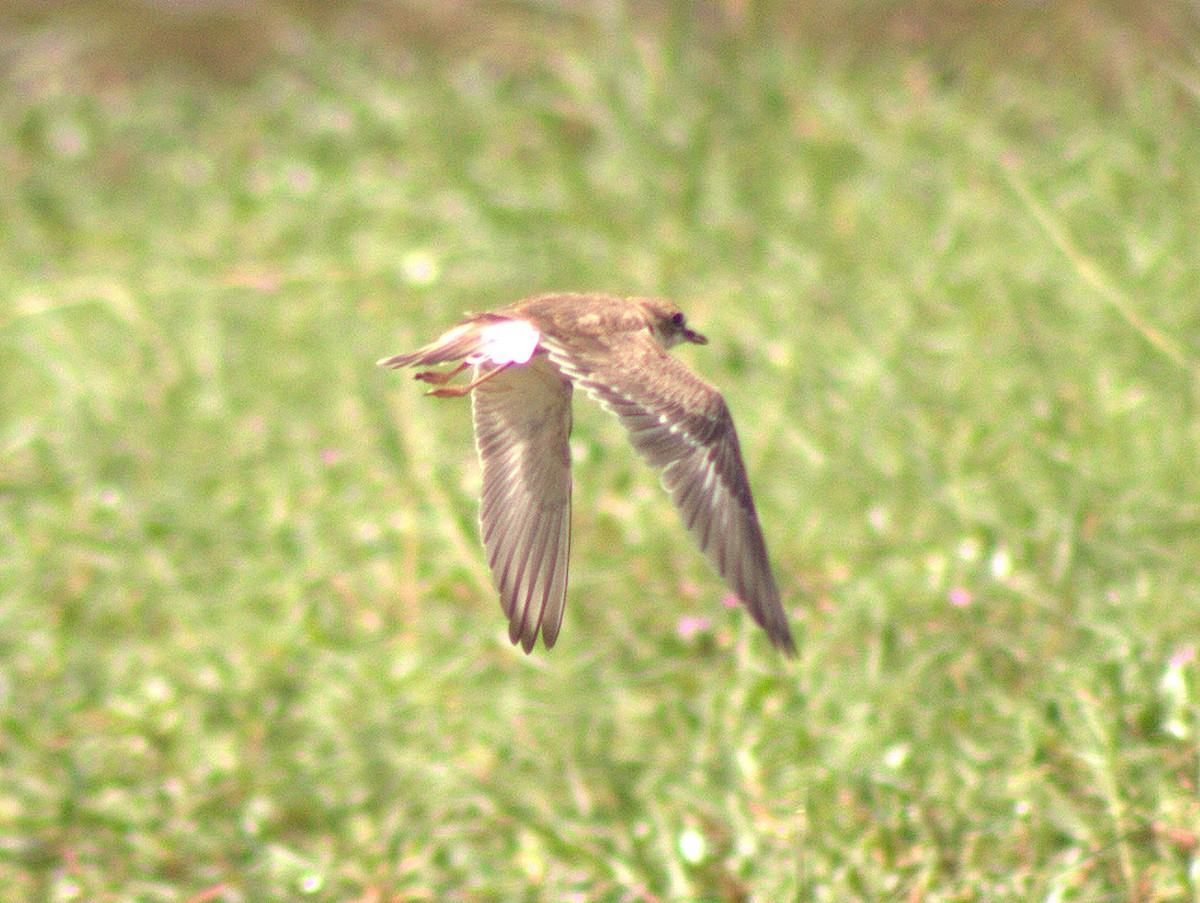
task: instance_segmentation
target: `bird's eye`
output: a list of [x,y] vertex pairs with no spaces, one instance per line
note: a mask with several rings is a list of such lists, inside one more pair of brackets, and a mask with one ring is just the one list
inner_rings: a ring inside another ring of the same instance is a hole
[[671,320],[672,325],[677,328],[684,327],[685,319],[683,312],[677,312],[672,315]]

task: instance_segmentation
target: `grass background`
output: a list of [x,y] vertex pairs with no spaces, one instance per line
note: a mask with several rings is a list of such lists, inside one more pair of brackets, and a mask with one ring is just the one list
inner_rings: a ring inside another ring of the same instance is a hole
[[[5,3],[0,12],[0,883],[11,900],[1200,900],[1200,640],[1197,212],[1200,208],[1200,10],[1192,3],[927,4],[565,3],[204,5]],[[513,651],[475,536],[477,478],[466,405],[434,401],[373,362],[434,337],[461,314],[552,288],[670,295],[712,343],[677,353],[724,390],[737,419],[763,523],[803,652],[786,663],[734,609],[616,426],[588,404],[577,405],[574,562],[565,630],[553,654]]]

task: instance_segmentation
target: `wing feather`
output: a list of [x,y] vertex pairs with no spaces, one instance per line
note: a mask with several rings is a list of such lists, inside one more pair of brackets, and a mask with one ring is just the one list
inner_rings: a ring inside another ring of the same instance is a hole
[[552,362],[568,377],[616,415],[626,429],[636,450],[656,469],[687,527],[703,552],[776,646],[790,655],[796,652],[764,541],[731,415],[720,393],[691,372],[684,364],[666,354],[649,333],[634,335],[621,335],[619,348],[610,347],[600,339],[569,349],[549,336],[542,340]]
[[547,649],[556,642],[565,604],[570,544],[571,483],[569,449],[571,385],[541,354],[524,365],[510,367],[477,386],[472,393],[476,442],[483,472],[480,515],[483,544],[509,625],[509,638],[529,653],[540,631]]

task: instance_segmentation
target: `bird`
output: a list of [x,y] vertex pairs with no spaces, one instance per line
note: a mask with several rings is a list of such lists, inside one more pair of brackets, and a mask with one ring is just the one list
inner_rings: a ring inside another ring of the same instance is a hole
[[[433,387],[425,394],[446,399],[471,395],[476,446],[482,472],[480,531],[486,557],[509,624],[509,640],[530,654],[540,631],[547,650],[557,641],[565,608],[571,539],[571,458],[569,445],[573,389],[580,388],[619,418],[635,450],[660,474],[660,479],[696,543],[775,647],[790,657],[797,653],[768,555],[731,414],[720,392],[666,352],[679,343],[703,345],[709,340],[691,328],[677,304],[661,298],[554,292],[523,299],[494,311],[474,314],[417,351],[379,360],[378,365],[391,369],[453,365],[446,369],[421,369],[414,378]],[[468,382],[451,382],[468,367],[472,370]]]

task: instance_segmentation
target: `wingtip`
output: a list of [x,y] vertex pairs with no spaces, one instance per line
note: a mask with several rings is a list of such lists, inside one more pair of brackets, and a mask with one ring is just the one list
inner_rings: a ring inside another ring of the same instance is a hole
[[523,617],[512,617],[510,621],[508,632],[510,642],[515,646],[519,646],[526,655],[530,654],[535,647],[538,635],[537,628],[530,630]]
[[781,633],[783,634],[770,636],[771,641],[775,647],[787,657],[793,659],[798,656],[798,650],[795,642],[790,630],[786,629]]
[[763,629],[771,643],[788,658],[795,658],[798,654],[798,650],[782,604],[778,601],[773,605],[767,606],[764,611],[765,617],[759,617],[756,613],[755,618]]

